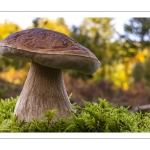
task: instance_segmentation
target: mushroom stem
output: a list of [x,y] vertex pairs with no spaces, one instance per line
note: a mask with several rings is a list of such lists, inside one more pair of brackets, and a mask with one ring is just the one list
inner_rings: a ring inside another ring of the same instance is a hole
[[43,113],[47,110],[55,109],[57,112],[53,119],[53,121],[54,121],[65,115],[65,116],[69,117],[70,111],[72,111],[71,104],[67,94],[63,79],[62,71],[59,69],[51,68],[44,66],[41,65],[33,61],[30,68],[28,75],[21,93],[20,95],[14,111],[15,115],[16,115],[18,120],[20,120],[24,119],[27,121],[32,121],[30,120],[34,118],[37,119],[41,119],[43,115]]

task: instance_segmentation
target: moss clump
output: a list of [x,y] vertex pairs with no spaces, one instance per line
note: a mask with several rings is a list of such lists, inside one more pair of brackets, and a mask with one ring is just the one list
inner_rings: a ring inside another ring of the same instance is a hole
[[76,106],[78,105],[74,105],[72,106],[76,109],[76,113],[71,112],[71,115],[69,119],[67,119],[64,117],[60,119],[56,122],[51,121],[56,112],[55,110],[47,111],[45,112],[44,116],[40,121],[35,119],[28,123],[24,120],[17,122],[17,119],[13,112],[14,110],[15,105],[17,101],[17,98],[9,98],[11,99],[0,100],[0,132],[150,132],[150,113],[145,113],[139,112],[133,113],[129,113],[127,108],[122,107],[116,108],[110,103],[105,100],[99,99],[99,103],[92,103],[84,101],[84,107]]

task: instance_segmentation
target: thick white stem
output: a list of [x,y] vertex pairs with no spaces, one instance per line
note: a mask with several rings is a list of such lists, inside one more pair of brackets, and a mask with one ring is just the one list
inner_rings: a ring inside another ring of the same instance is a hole
[[69,100],[64,83],[63,79],[62,72],[60,69],[56,69],[43,66],[35,62],[32,62],[29,72],[22,91],[19,98],[14,111],[15,115],[17,115],[18,120],[20,120],[24,119],[27,121],[31,121],[32,118],[41,119],[45,111],[53,109],[57,110],[57,113],[53,120],[55,121],[56,120],[61,117],[65,115],[67,118],[69,115],[71,110],[72,110],[70,101]]

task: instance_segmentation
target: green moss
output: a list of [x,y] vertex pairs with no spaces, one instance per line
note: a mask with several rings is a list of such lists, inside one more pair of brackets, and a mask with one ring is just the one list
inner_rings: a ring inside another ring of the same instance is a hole
[[70,112],[71,114],[70,118],[67,119],[64,117],[60,119],[56,122],[55,123],[51,121],[53,117],[57,112],[55,110],[47,111],[45,112],[44,116],[40,121],[35,119],[28,123],[24,120],[17,122],[16,117],[13,113],[15,105],[17,101],[17,98],[13,99],[14,98],[9,98],[11,99],[0,100],[0,132],[149,132],[150,130],[150,113],[144,113],[140,112],[134,113],[129,113],[127,108],[122,107],[116,108],[110,103],[105,100],[99,99],[99,103],[92,103],[84,101],[84,107],[81,107],[74,104],[73,106],[76,111],[76,113]]

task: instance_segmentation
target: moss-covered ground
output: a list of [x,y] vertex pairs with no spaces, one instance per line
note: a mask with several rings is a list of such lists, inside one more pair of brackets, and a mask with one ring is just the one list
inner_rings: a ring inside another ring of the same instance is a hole
[[92,103],[84,101],[84,107],[77,106],[76,104],[73,104],[73,108],[74,108],[76,112],[75,113],[71,112],[71,116],[67,119],[64,117],[60,119],[56,122],[51,121],[53,117],[57,111],[53,110],[49,111],[46,111],[42,119],[40,120],[33,119],[32,121],[28,123],[24,120],[18,122],[16,117],[13,112],[17,101],[17,98],[11,98],[2,100],[0,100],[0,132],[150,132],[150,113],[144,113],[144,115],[141,111],[134,113],[128,112],[128,108],[120,107],[116,108],[114,105],[103,99],[98,99],[98,103],[94,102]]

